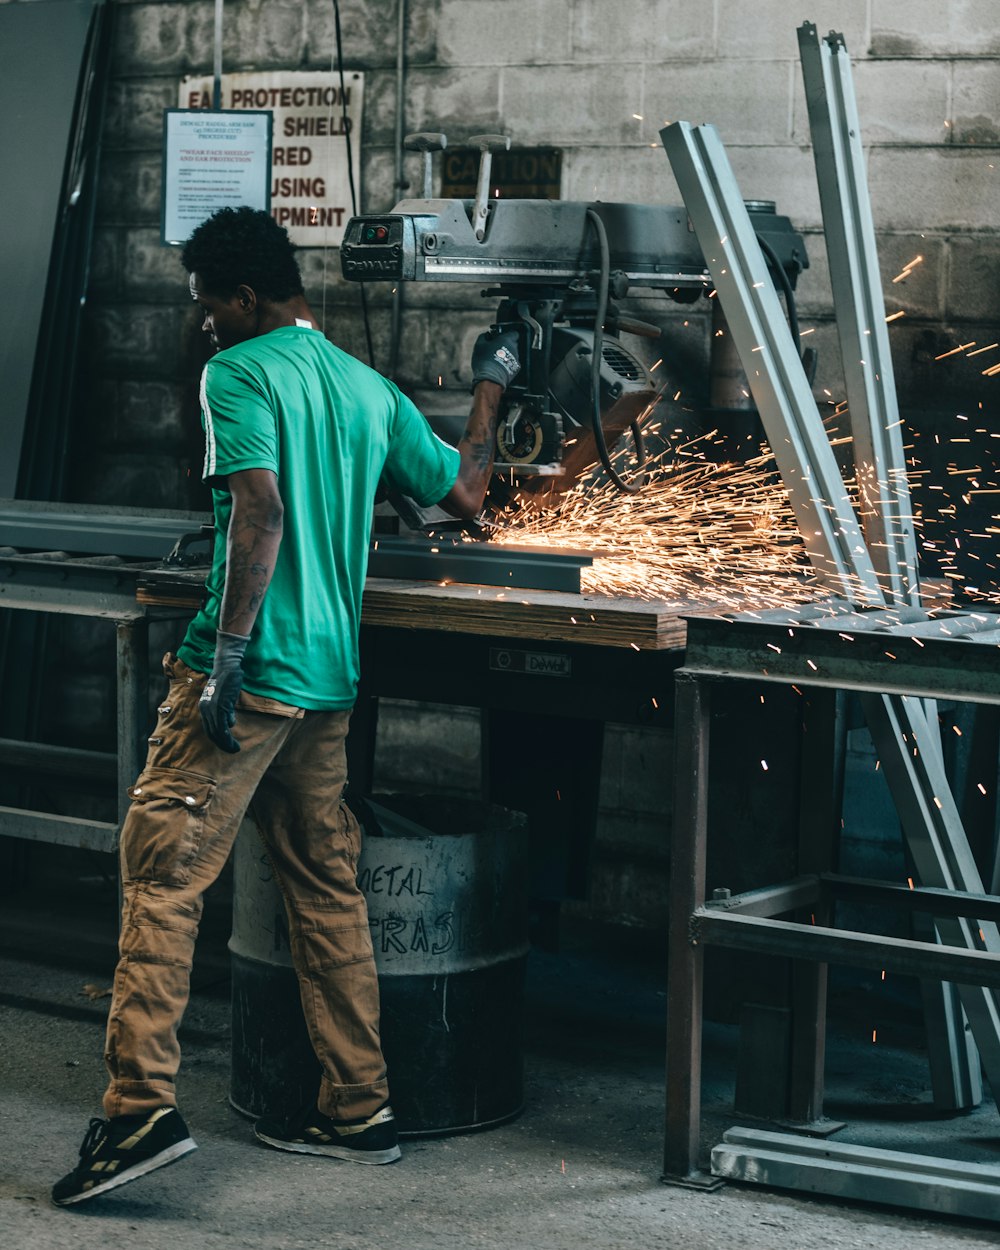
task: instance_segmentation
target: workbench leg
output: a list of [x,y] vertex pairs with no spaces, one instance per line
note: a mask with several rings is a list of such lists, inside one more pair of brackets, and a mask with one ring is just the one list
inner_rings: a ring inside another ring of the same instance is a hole
[[[799,819],[798,871],[799,875],[828,873],[836,870],[843,797],[846,749],[846,696],[840,691],[813,688],[804,696]],[[823,1120],[827,992],[827,964],[803,960],[792,961],[792,1020],[789,1116],[794,1123],[834,1132],[843,1125]],[[832,905],[820,899],[811,915],[798,916],[799,921],[825,926],[832,924]]]
[[346,747],[349,787],[357,795],[366,796],[372,793],[379,710],[379,701],[377,696],[370,694],[362,678],[354,708],[351,715],[349,732]]
[[118,622],[116,628],[117,664],[117,689],[118,775],[117,812],[119,824],[123,821],[129,805],[128,790],[142,770],[146,759],[149,722],[148,692],[149,684],[148,645],[148,622],[144,618],[132,621]]
[[667,1100],[663,1180],[670,1182],[711,1187],[720,1183],[698,1169],[700,1148],[703,952],[690,941],[689,917],[704,903],[707,829],[709,733],[709,683],[681,670],[676,674],[674,806],[670,869],[666,1071]]

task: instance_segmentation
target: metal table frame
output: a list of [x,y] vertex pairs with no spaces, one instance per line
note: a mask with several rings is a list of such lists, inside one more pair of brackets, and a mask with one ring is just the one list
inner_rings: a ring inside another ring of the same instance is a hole
[[[120,826],[129,805],[127,789],[139,774],[146,757],[149,675],[148,652],[150,622],[189,614],[136,603],[134,570],[79,560],[62,562],[42,557],[6,561],[0,555],[0,609],[81,616],[113,623],[116,639],[117,752],[113,754],[33,742],[0,740],[0,761],[10,766],[76,774],[106,775],[116,786],[117,820],[113,823],[18,807],[0,806],[0,835],[112,853],[116,851]],[[73,580],[68,584],[68,564],[73,566]]]
[[[1000,990],[1000,953],[885,937],[830,927],[834,900],[852,898],[987,925],[1000,919],[1000,898],[956,889],[916,888],[844,878],[833,872],[839,811],[821,790],[811,829],[804,824],[797,878],[733,897],[706,898],[707,811],[709,786],[709,723],[712,685],[744,679],[795,685],[805,693],[833,698],[844,690],[1000,704],[1000,671],[996,644],[933,638],[891,638],[884,633],[789,627],[789,622],[690,618],[686,662],[675,676],[675,816],[672,838],[668,985],[667,1086],[664,1180],[708,1187],[719,1182],[700,1167],[703,952],[706,946],[731,947],[795,959],[791,1052],[791,1119],[808,1122],[822,1117],[826,966],[829,962],[874,968]],[[818,738],[814,750],[821,753],[831,745]]]

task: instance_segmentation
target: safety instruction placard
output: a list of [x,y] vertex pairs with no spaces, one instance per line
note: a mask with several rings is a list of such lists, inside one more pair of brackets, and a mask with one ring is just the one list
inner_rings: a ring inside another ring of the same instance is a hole
[[199,224],[221,207],[244,205],[269,210],[272,118],[270,112],[212,112],[166,109],[164,119],[161,243],[182,244]]
[[[342,86],[340,76],[329,71],[299,72],[272,71],[224,74],[221,79],[221,108],[228,110],[269,110],[273,117],[273,141],[270,176],[270,210],[276,221],[287,229],[293,243],[301,247],[339,246],[352,211],[349,174],[349,143],[351,147],[356,196],[361,196],[359,137],[361,133],[364,75],[357,71],[345,72]],[[185,77],[180,86],[178,103],[183,110],[211,109],[213,77]]]

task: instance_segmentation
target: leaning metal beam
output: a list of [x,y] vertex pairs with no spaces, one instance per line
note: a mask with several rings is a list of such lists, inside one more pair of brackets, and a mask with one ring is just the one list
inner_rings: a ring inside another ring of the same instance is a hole
[[[884,607],[885,599],[850,502],[721,141],[713,127],[677,122],[659,132],[720,298],[757,407],[791,501],[810,560],[825,586],[855,602]],[[865,693],[861,701],[891,789],[904,834],[923,884],[983,893],[983,886],[942,763],[940,744],[919,701],[895,695]],[[1000,1099],[1000,1015],[992,989],[965,986],[960,992],[994,1095]],[[952,920],[938,925],[943,941],[981,950],[973,923]],[[982,924],[982,947],[1000,953],[1000,933],[995,925]]]
[[916,542],[884,304],[850,59],[842,35],[833,34],[821,40],[813,23],[804,23],[798,30],[800,55],[829,263],[864,526],[870,553],[890,602],[917,604],[919,597]]
[[793,347],[774,285],[716,130],[712,126],[695,127],[680,121],[659,132],[707,262],[792,505],[809,559],[824,585],[839,595],[849,586],[849,598],[869,604],[882,604],[883,596],[855,514],[800,361]]
[[[868,546],[886,596],[892,604],[920,604],[920,580],[912,507],[876,243],[850,58],[842,35],[834,32],[820,40],[815,24],[807,22],[798,28],[798,40],[845,382],[862,519]],[[951,985],[922,983],[935,1104],[940,1108],[969,1107],[981,1101],[978,1061]],[[932,731],[938,724],[935,705],[924,707]]]

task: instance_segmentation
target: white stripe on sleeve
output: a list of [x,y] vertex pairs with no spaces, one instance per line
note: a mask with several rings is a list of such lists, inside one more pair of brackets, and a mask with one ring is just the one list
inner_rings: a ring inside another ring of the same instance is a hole
[[206,444],[203,471],[203,479],[207,479],[215,475],[216,467],[216,443],[212,415],[207,395],[207,363],[201,376],[199,397],[205,423]]

